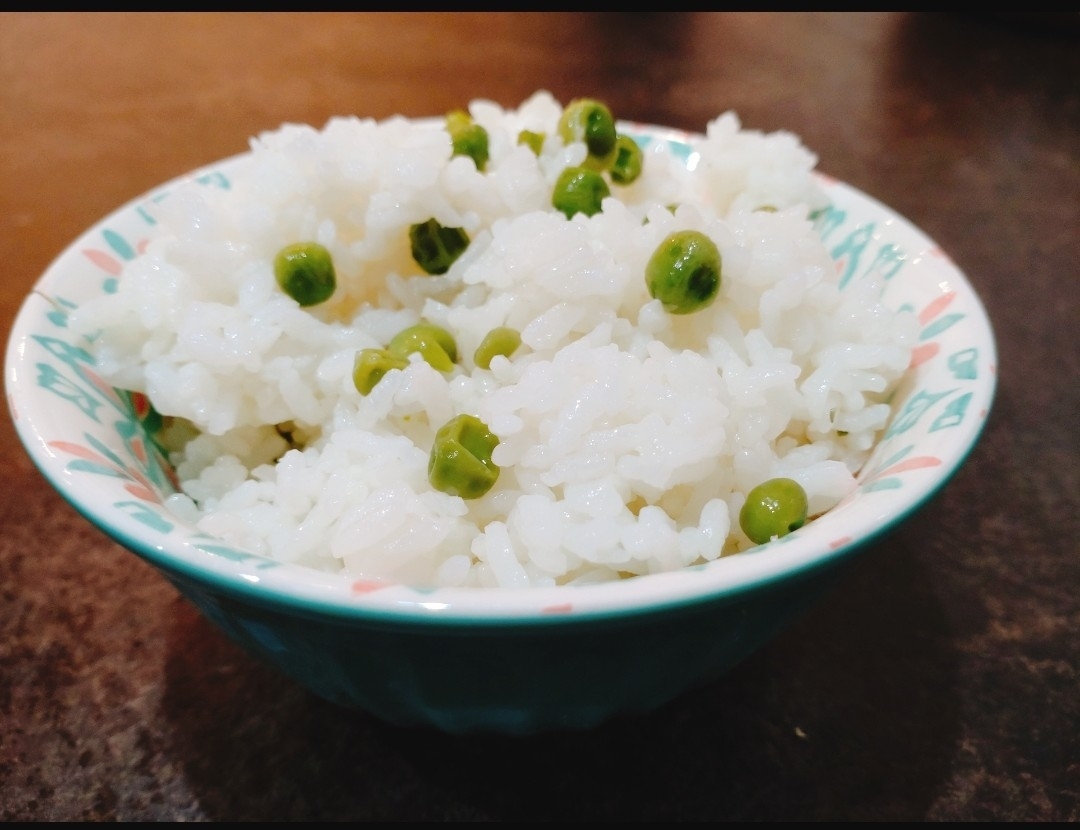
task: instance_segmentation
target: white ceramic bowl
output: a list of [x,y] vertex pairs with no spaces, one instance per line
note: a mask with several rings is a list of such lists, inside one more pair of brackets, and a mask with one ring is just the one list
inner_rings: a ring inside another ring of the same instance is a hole
[[[484,730],[518,734],[553,728],[584,728],[622,713],[651,709],[730,668],[767,641],[822,594],[839,567],[908,517],[943,487],[976,445],[996,388],[996,351],[991,326],[980,300],[966,278],[932,240],[880,202],[840,182],[821,177],[832,204],[816,221],[846,285],[878,273],[886,276],[886,303],[914,308],[923,327],[909,374],[895,397],[892,421],[859,477],[858,491],[830,512],[771,545],[685,570],[599,585],[549,588],[416,590],[409,586],[369,583],[274,561],[206,536],[162,507],[163,498],[174,488],[168,465],[153,439],[155,416],[143,400],[101,382],[88,351],[64,326],[69,310],[109,287],[124,261],[135,256],[148,230],[142,206],[167,194],[179,178],[123,206],[76,239],[41,277],[21,308],[10,336],[5,369],[8,400],[19,435],[35,464],[68,502],[99,529],[157,568],[229,636],[325,698],[365,709],[393,723],[430,725],[453,732]],[[621,123],[640,143],[668,142],[676,152],[688,153],[685,133],[641,124]],[[190,173],[210,187],[225,181],[242,156]]]

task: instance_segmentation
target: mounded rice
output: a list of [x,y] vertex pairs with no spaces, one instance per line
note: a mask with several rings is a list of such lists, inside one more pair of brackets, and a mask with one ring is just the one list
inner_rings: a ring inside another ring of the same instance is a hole
[[[916,332],[913,317],[880,305],[881,285],[870,277],[839,289],[837,271],[809,216],[826,201],[813,171],[818,160],[793,134],[747,131],[731,111],[712,120],[685,160],[662,141],[647,146],[641,179],[613,190],[599,214],[568,219],[550,206],[551,189],[561,169],[584,160],[584,144],[562,145],[555,128],[563,105],[541,90],[512,110],[478,99],[467,110],[490,134],[490,160],[482,173],[468,157],[452,157],[450,139],[438,120],[332,118],[322,129],[291,123],[253,138],[248,164],[230,172],[228,189],[192,182],[149,206],[157,223],[144,253],[126,265],[115,290],[75,311],[70,324],[92,337],[99,372],[115,386],[143,392],[172,423],[174,462],[183,490],[167,499],[171,509],[206,532],[256,553],[329,571],[418,585],[527,586],[626,578],[708,561],[753,547],[737,524],[748,489],[775,475],[793,477],[807,490],[812,518],[834,507],[848,492],[889,415],[888,397],[908,366]],[[724,276],[717,301],[693,315],[670,315],[649,295],[643,276],[646,261],[666,234],[679,229],[703,230],[721,249]],[[499,437],[497,485],[480,499],[466,500],[435,490],[427,480],[427,463],[435,430],[462,411],[476,415]],[[351,380],[354,355],[422,319],[444,326],[458,339],[459,364],[446,375],[416,357],[362,397]],[[321,242],[333,255],[340,285],[331,301],[304,309],[277,288],[271,263],[281,246],[301,239]],[[445,275],[426,276],[409,256],[408,226],[431,218],[467,230],[472,244]],[[522,332],[519,351],[477,369],[471,356],[486,331],[505,324]],[[523,127],[548,134],[540,156],[515,141]]]

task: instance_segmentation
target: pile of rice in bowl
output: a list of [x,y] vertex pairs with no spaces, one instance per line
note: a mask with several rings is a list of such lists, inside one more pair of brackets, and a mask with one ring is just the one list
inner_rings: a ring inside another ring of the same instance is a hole
[[[185,181],[149,206],[156,224],[146,248],[125,266],[114,290],[79,307],[68,323],[91,339],[99,373],[116,387],[145,393],[171,426],[166,436],[182,490],[166,501],[175,514],[233,545],[279,560],[351,575],[423,586],[516,587],[614,580],[702,563],[754,547],[738,520],[749,491],[770,478],[792,478],[805,491],[809,521],[843,500],[890,415],[889,396],[908,367],[917,329],[913,315],[884,308],[872,278],[839,289],[836,267],[810,220],[825,201],[814,171],[817,159],[793,134],[745,131],[734,113],[721,114],[677,153],[670,141],[641,141],[640,174],[614,178],[610,158],[598,163],[588,135],[565,134],[565,106],[541,90],[513,110],[479,99],[446,119],[334,117],[322,129],[290,123],[252,139],[250,153],[227,170],[228,188]],[[645,278],[651,259],[670,234],[699,233],[713,242],[721,264],[714,295],[693,311],[670,310]],[[487,445],[479,453],[489,489],[462,493],[431,474],[441,429],[464,416]],[[277,277],[281,252],[297,244],[316,247],[330,260],[335,278],[327,299],[295,298]],[[598,171],[609,193],[599,188],[598,207],[578,211],[556,208],[552,197],[567,169]],[[456,232],[460,251],[440,235],[442,268],[421,267],[412,236],[422,225]],[[441,348],[389,349],[406,329],[450,335]],[[358,382],[362,354],[377,367]],[[463,123],[474,143],[458,141]]]

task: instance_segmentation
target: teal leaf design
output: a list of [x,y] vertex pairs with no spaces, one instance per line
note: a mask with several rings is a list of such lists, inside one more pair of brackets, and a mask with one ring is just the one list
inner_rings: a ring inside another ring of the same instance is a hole
[[230,547],[225,545],[213,543],[201,543],[196,545],[197,548],[211,554],[216,555],[237,563],[254,561],[260,569],[279,567],[281,563],[270,560],[264,557]]
[[838,285],[840,289],[844,288],[854,275],[858,265],[859,259],[871,240],[875,224],[870,223],[855,229],[840,243],[832,250],[831,254],[834,260],[843,265],[843,272]]
[[117,421],[114,425],[118,434],[124,441],[126,448],[136,465],[149,481],[161,491],[172,492],[175,488],[160,464],[157,460],[159,456],[154,445],[146,440],[138,421]]
[[107,245],[118,255],[123,259],[130,260],[136,256],[136,252],[132,246],[119,234],[108,229],[104,229],[102,235]]
[[971,347],[957,352],[949,356],[946,364],[956,379],[960,380],[975,380],[977,376],[977,367],[978,349]]
[[887,469],[900,461],[912,452],[914,445],[909,444],[879,464],[877,469]]
[[[158,222],[145,206],[140,205],[135,210],[136,214],[148,225],[153,226]],[[158,203],[165,199],[168,195],[168,191],[162,191],[152,196],[149,202]]]
[[140,502],[134,501],[115,502],[114,506],[123,511],[135,519],[156,531],[163,533],[168,533],[173,529],[174,525],[166,520],[157,512]]
[[139,206],[136,210],[136,212],[147,224],[152,226],[157,224],[156,220],[148,211],[145,207]]
[[71,471],[86,472],[101,475],[106,475],[112,477],[125,479],[129,478],[123,470],[94,461],[83,459],[77,459],[69,462],[66,466],[66,469]]
[[846,212],[831,204],[814,213],[813,218],[814,226],[822,240],[826,240],[833,232],[845,222],[847,216]]
[[[674,156],[684,163],[686,163],[692,152],[692,148],[689,144],[681,142],[673,142],[668,144]],[[648,146],[647,143],[642,144],[643,149]],[[651,141],[651,139],[646,139],[646,141]]]
[[52,365],[44,363],[37,363],[38,373],[37,382],[40,387],[74,404],[85,414],[96,422],[101,423],[97,413],[102,404],[96,397],[87,394],[83,388],[75,384],[59,372]]
[[937,394],[921,391],[912,397],[907,403],[899,416],[889,428],[884,437],[889,438],[895,435],[906,431],[914,426],[925,412],[937,401],[956,390],[948,390]]
[[204,543],[196,545],[197,548],[211,554],[219,556],[235,562],[241,562],[251,557],[248,553],[236,550],[228,546]]
[[222,172],[214,171],[195,178],[197,182],[204,185],[214,186],[224,190],[230,189],[231,185],[227,177]]
[[109,447],[88,433],[84,433],[84,437],[88,444],[90,445],[105,458],[112,462],[118,467],[124,470],[127,466],[124,461],[109,449]]
[[[55,326],[59,328],[67,328],[68,311],[75,308],[75,304],[62,298],[55,298],[42,295],[52,305],[52,309],[46,313],[46,318]],[[38,339],[41,343],[41,338],[35,335],[35,339]]]
[[904,251],[893,244],[888,242],[879,250],[873,261],[867,269],[866,273],[877,272],[883,274],[885,281],[891,280],[899,272],[906,260],[906,255]]
[[972,393],[968,392],[960,396],[949,403],[944,410],[932,423],[929,431],[932,432],[942,429],[956,426],[963,421],[968,406],[972,397]]
[[892,477],[871,482],[863,487],[863,492],[871,492],[885,490],[890,490],[899,489],[902,485],[902,481],[898,478]]
[[84,349],[71,345],[64,341],[55,338],[38,335],[33,335],[33,339],[37,341],[45,350],[61,361],[73,367],[80,363],[90,365],[94,363],[92,356]]
[[929,324],[921,331],[919,339],[924,341],[934,337],[947,329],[963,318],[964,314],[949,314],[941,317]]

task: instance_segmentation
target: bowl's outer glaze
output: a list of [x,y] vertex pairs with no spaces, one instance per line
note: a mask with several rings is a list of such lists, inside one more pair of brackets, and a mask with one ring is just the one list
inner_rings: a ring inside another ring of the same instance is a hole
[[[429,725],[453,732],[490,731],[520,734],[555,728],[586,728],[623,713],[646,711],[729,669],[765,643],[820,597],[841,566],[932,498],[964,462],[984,426],[996,387],[996,351],[988,318],[972,287],[932,240],[879,202],[839,182],[820,176],[832,204],[814,223],[836,261],[842,284],[854,284],[870,275],[884,277],[886,301],[916,309],[922,328],[909,376],[895,397],[896,414],[859,478],[858,492],[827,515],[769,546],[686,571],[585,588],[507,592],[416,591],[408,586],[354,582],[290,566],[224,544],[181,523],[161,503],[177,484],[154,436],[160,422],[144,398],[111,388],[96,375],[90,353],[65,330],[66,314],[87,297],[111,289],[126,260],[136,257],[150,230],[144,204],[164,198],[182,179],[225,188],[236,157],[181,177],[115,211],[70,245],[43,276],[18,313],[4,365],[8,402],[20,438],[36,465],[69,503],[96,526],[157,568],[231,638],[327,700],[367,710],[395,724]],[[647,149],[663,143],[687,159],[687,134],[648,125],[622,124]]]
[[764,584],[739,596],[723,597],[691,606],[586,622],[572,620],[550,625],[438,622],[424,624],[310,616],[258,604],[166,573],[167,577],[205,616],[248,653],[272,665],[324,699],[343,706],[362,709],[390,723],[408,727],[432,727],[453,734],[482,733],[517,735],[591,728],[614,718],[648,712],[726,673],[802,615],[830,589],[849,560],[844,559],[783,582]]

